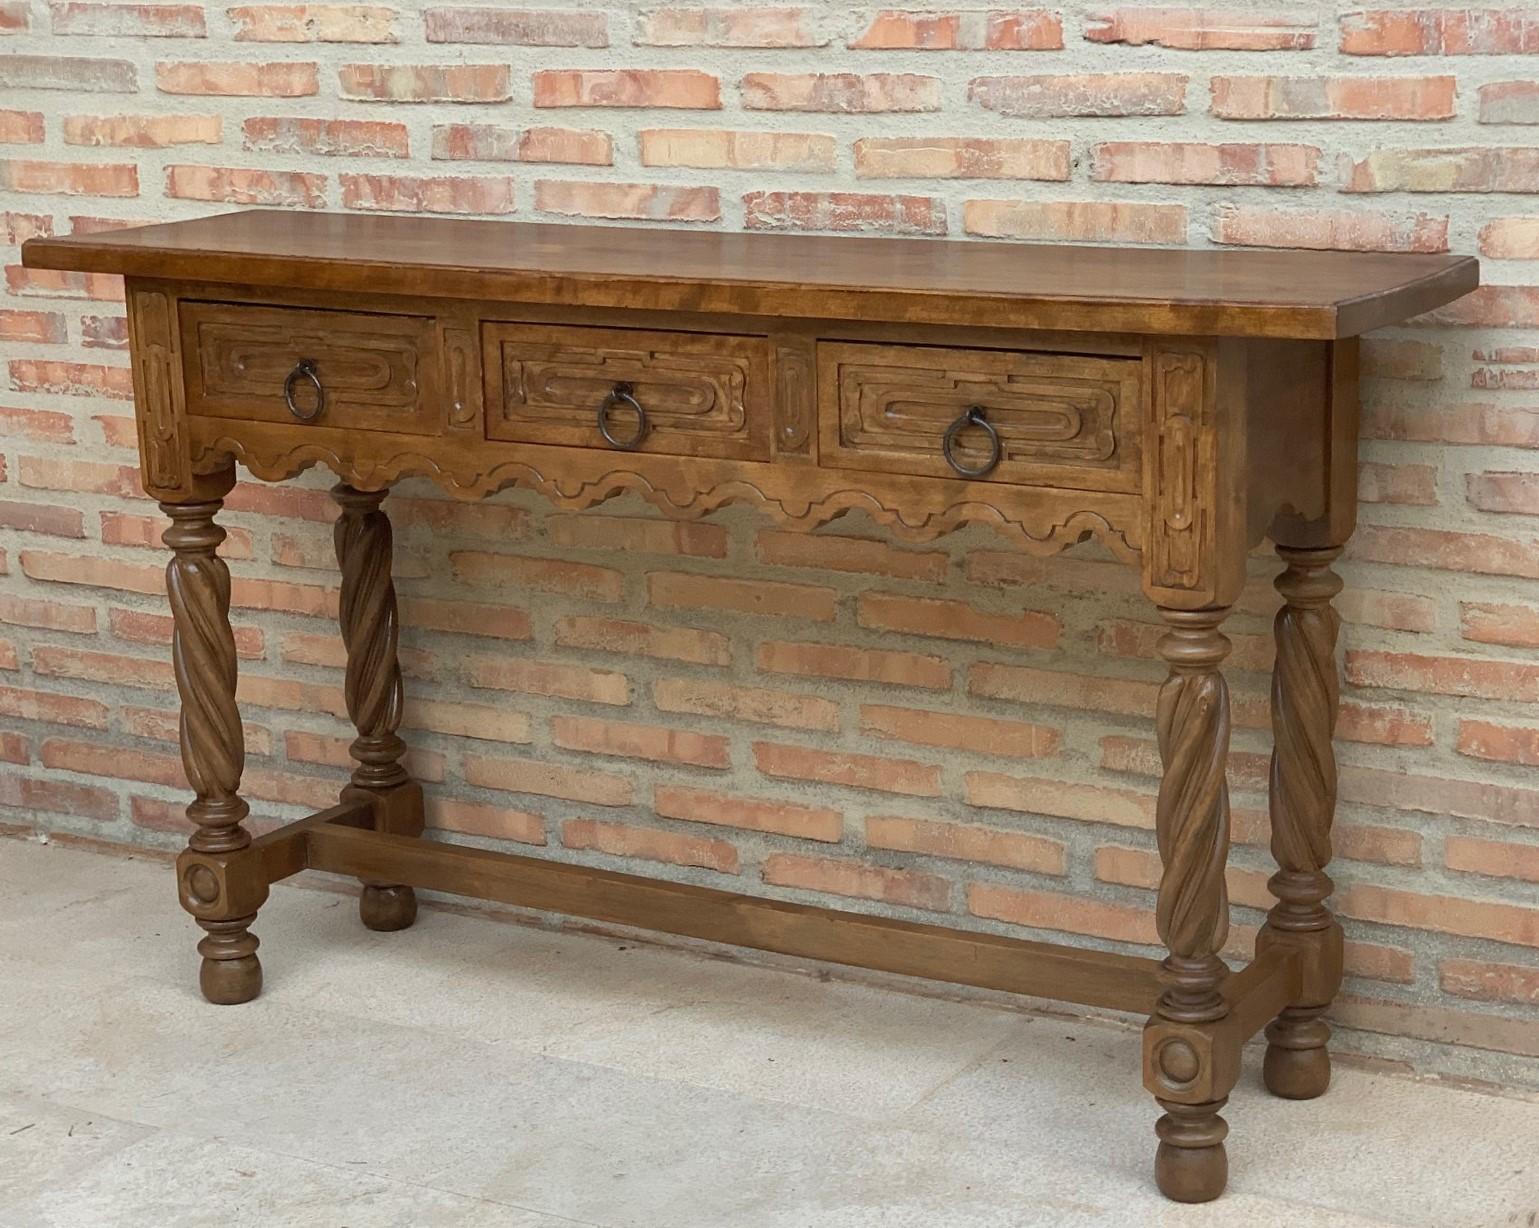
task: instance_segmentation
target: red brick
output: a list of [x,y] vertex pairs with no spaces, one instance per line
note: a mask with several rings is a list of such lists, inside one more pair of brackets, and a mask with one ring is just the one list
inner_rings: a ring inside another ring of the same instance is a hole
[[606,14],[600,11],[520,9],[502,9],[490,7],[431,7],[424,11],[425,35],[428,43],[459,43],[527,46],[603,48],[609,46]]
[[[1441,344],[1407,339],[1370,338],[1364,340],[1360,350],[1360,369],[1363,376],[1375,379],[1392,379],[1431,382],[1444,378],[1444,352]],[[1417,215],[1412,221],[1416,226],[1441,220],[1444,243],[1446,239],[1447,219],[1433,219],[1425,215]],[[1346,216],[1375,217],[1353,213]]]
[[[1486,285],[1478,288],[1454,303],[1430,313],[1422,319],[1430,322],[1455,326],[1506,328],[1539,328],[1539,287],[1499,285]],[[1512,446],[1539,447],[1534,429],[1539,426],[1539,414],[1532,410],[1518,410],[1505,413],[1496,407],[1469,407],[1467,412],[1481,427],[1494,422],[1503,434],[1518,441]]]
[[845,192],[775,192],[757,191],[744,194],[745,226],[751,230],[867,231],[907,235],[944,235],[947,231],[945,205],[932,197],[887,195]]
[[1430,746],[1433,742],[1433,727],[1429,716],[1409,709],[1349,703],[1341,705],[1336,736],[1344,740],[1389,746]]
[[726,558],[728,542],[727,532],[720,525],[651,518],[609,516],[589,513],[580,515],[557,515],[547,518],[546,529],[550,541],[561,547],[712,558]]
[[768,169],[814,173],[834,171],[836,162],[836,142],[833,136],[808,133],[734,131],[703,129],[647,129],[638,134],[641,165],[647,166],[682,166],[712,169]]
[[595,770],[590,766],[574,767],[532,759],[495,758],[468,753],[463,756],[463,780],[469,785],[511,792],[547,796],[591,805],[610,806],[628,806],[634,801],[634,789],[631,781],[623,777]]
[[1034,929],[1082,934],[1117,941],[1152,945],[1158,942],[1152,911],[1147,908],[1089,900],[1062,893],[1012,889],[991,883],[975,882],[967,885],[967,910],[976,916]]
[[[1155,850],[1103,845],[1096,850],[1094,860],[1094,875],[1099,881],[1149,890],[1157,889],[1161,876],[1161,862]],[[1275,901],[1266,887],[1270,871],[1246,870],[1232,864],[1226,868],[1226,885],[1232,903],[1260,910],[1269,909]]]
[[2,160],[0,164],[0,189],[19,193],[85,195],[113,197],[136,197],[140,191],[137,168],[131,164],[69,163],[17,160]]
[[613,705],[630,704],[630,683],[624,675],[577,665],[504,657],[470,657],[461,662],[465,677],[472,687],[493,688]]
[[163,567],[129,565],[117,560],[99,557],[63,555],[45,551],[21,550],[20,555],[21,571],[31,579],[59,583],[74,584],[147,594],[159,595],[164,592],[164,571]]
[[1187,210],[1183,205],[1096,201],[1040,201],[968,200],[963,211],[964,230],[969,234],[985,237],[1046,241],[1176,244],[1185,242],[1187,235]]
[[761,530],[756,539],[756,554],[761,563],[782,566],[806,567],[936,582],[943,580],[949,572],[949,557],[941,551],[906,549],[881,540],[778,530]]
[[819,697],[763,688],[747,687],[709,679],[663,678],[653,683],[653,701],[659,711],[689,714],[789,728],[836,732],[839,727],[839,708],[833,701]]
[[128,60],[71,57],[50,55],[11,54],[0,58],[0,86],[9,89],[32,89],[68,91],[72,93],[134,93],[138,91],[137,69]]
[[1480,123],[1506,123],[1539,124],[1539,83],[1530,79],[1492,83],[1481,86],[1478,91],[1479,109],[1478,117]]
[[911,760],[825,750],[757,741],[753,746],[756,767],[764,775],[914,796],[939,797],[941,792],[939,767]]
[[101,730],[107,729],[109,712],[107,705],[96,700],[52,692],[0,686],[0,715],[12,719],[26,720]]
[[1061,748],[1061,732],[1052,726],[998,718],[863,703],[860,710],[860,729],[868,735],[894,739],[912,744],[964,751],[979,754],[1033,759],[1056,756]]
[[564,215],[639,220],[709,222],[721,217],[719,190],[713,187],[542,180],[535,183],[535,206],[542,212]]
[[502,605],[408,597],[399,599],[404,624],[415,629],[440,631],[508,640],[527,640],[532,638],[532,623],[527,610]]
[[1460,754],[1475,758],[1526,766],[1539,766],[1539,727],[1509,725],[1486,721],[1466,719],[1459,721],[1456,748]]
[[96,611],[93,607],[71,605],[52,598],[38,599],[0,593],[0,623],[48,630],[82,634],[94,634],[97,627]]
[[156,87],[163,93],[189,95],[280,97],[314,96],[319,90],[317,65],[312,63],[281,61],[268,63],[234,62],[158,62],[155,67]]
[[1443,656],[1361,649],[1353,649],[1346,654],[1345,675],[1354,686],[1386,687],[1404,690],[1531,703],[1539,702],[1539,664],[1478,658]]
[[756,651],[756,666],[760,671],[873,683],[888,686],[909,686],[944,691],[951,686],[951,666],[939,656],[875,649],[866,649],[845,645],[767,641],[760,643]]
[[813,807],[775,800],[734,796],[676,785],[657,784],[654,790],[654,809],[659,816],[676,820],[717,825],[837,844],[842,838],[843,819],[839,811],[828,807]]
[[160,657],[139,657],[39,644],[33,647],[32,662],[34,673],[41,676],[69,678],[132,687],[141,687],[170,691],[176,688],[171,662]]
[[125,368],[83,363],[44,360],[14,359],[9,364],[11,386],[19,391],[90,397],[102,397],[119,400],[131,400],[133,395],[131,373]]
[[393,211],[415,213],[450,213],[505,214],[514,210],[514,191],[512,178],[425,177],[355,174],[339,175],[342,203],[346,208],[370,211]]
[[427,799],[427,824],[431,828],[501,840],[511,840],[532,845],[542,846],[548,844],[542,816],[531,812],[434,796]]
[[1391,465],[1364,461],[1359,467],[1359,501],[1366,503],[1425,506],[1437,506],[1437,470],[1431,465]]
[[722,633],[691,628],[662,626],[634,621],[580,616],[568,616],[557,620],[554,639],[558,646],[682,661],[702,665],[725,666],[732,662],[730,641]]
[[1440,987],[1444,992],[1460,997],[1489,1002],[1508,1002],[1526,1006],[1539,1006],[1539,968],[1527,965],[1502,964],[1463,959],[1445,959],[1439,963]]
[[1421,776],[1402,770],[1375,769],[1343,764],[1340,770],[1340,794],[1342,801],[1354,804],[1403,810],[1415,813],[1476,819],[1481,821],[1539,828],[1539,791],[1505,786],[1481,781],[1458,780],[1447,776]]
[[569,819],[561,824],[562,842],[568,848],[684,866],[704,867],[725,874],[738,874],[740,857],[735,847],[727,841],[628,826],[624,824],[583,819]]
[[783,582],[655,571],[647,576],[650,604],[663,608],[711,609],[744,614],[832,621],[836,610],[836,592],[829,588]]
[[573,69],[538,71],[533,76],[533,104],[537,107],[635,107],[701,109],[721,109],[720,79],[711,74],[691,69]]
[[901,596],[894,594],[866,592],[861,594],[857,609],[857,620],[860,626],[874,630],[1023,647],[1050,648],[1057,644],[1061,628],[1056,616],[1036,611],[1004,615],[980,612],[962,601]]
[[724,736],[650,725],[629,724],[586,717],[556,715],[550,720],[553,745],[570,750],[712,769],[726,769],[732,765],[728,741]]
[[396,11],[387,7],[356,4],[270,4],[233,6],[226,12],[235,26],[234,41],[281,43],[393,43],[398,41],[394,26]]
[[1312,186],[1317,182],[1320,151],[1316,147],[1301,145],[1229,143],[1225,144],[1138,142],[1104,142],[1094,147],[1092,173],[1093,180],[1115,182],[1287,187]]
[[1506,903],[1444,895],[1425,895],[1356,882],[1337,894],[1337,910],[1341,916],[1358,920],[1527,946],[1539,946],[1539,910]]
[[63,344],[66,339],[65,317],[56,313],[36,311],[23,311],[0,309],[0,341],[46,344]]
[[1271,10],[1152,7],[1126,7],[1088,17],[1083,37],[1096,43],[1123,43],[1140,46],[1152,44],[1178,50],[1220,50],[1253,51],[1307,50],[1315,48],[1317,15],[1311,10],[1275,9]]
[[[173,621],[171,615],[114,607],[108,611],[112,635],[122,641],[169,647],[172,643]],[[232,629],[237,655],[246,659],[260,659],[265,655],[264,634],[260,627],[237,625]]]
[[0,781],[0,806],[12,806],[43,813],[61,814],[106,821],[118,818],[118,802],[116,794],[106,789],[61,780],[37,779],[9,775]]
[[1460,602],[1461,633],[1464,638],[1477,642],[1519,647],[1539,647],[1539,607],[1515,603],[1487,602]]
[[1380,149],[1355,162],[1349,155],[1342,155],[1341,178],[1343,191],[1358,193],[1403,191],[1410,192],[1513,192],[1530,193],[1539,191],[1539,149],[1465,146],[1418,149]]
[[1033,705],[1052,705],[1084,710],[1146,716],[1154,711],[1158,689],[1158,683],[1111,677],[1073,674],[1060,670],[1044,670],[997,663],[979,662],[969,666],[967,691],[974,696]]
[[1479,574],[1539,578],[1539,543],[1513,540],[1492,535],[1417,528],[1373,525],[1360,527],[1352,542],[1350,553],[1355,560],[1413,566],[1434,567]]
[[854,142],[856,176],[863,178],[1020,179],[1034,180],[1067,181],[1071,172],[1071,145],[1061,140],[965,137],[897,137],[865,137]]
[[389,505],[393,514],[404,514],[408,519],[406,531],[416,528],[430,531],[436,535],[450,534],[484,538],[504,543],[514,538],[528,536],[528,514],[523,508],[488,502],[472,502],[441,498],[407,498],[393,496]]
[[1444,840],[1444,853],[1445,865],[1452,870],[1500,878],[1509,878],[1539,884],[1539,846],[1524,845],[1508,842],[1450,835]]
[[741,9],[664,7],[640,11],[637,15],[633,41],[639,46],[695,46],[737,48],[784,48],[825,46],[829,40],[820,30],[820,21],[809,9],[796,7],[750,7]]
[[369,101],[422,103],[435,102],[492,103],[511,99],[510,68],[506,65],[397,65],[343,64],[338,69],[341,97]]
[[89,298],[104,301],[124,302],[123,280],[116,276],[28,269],[13,264],[5,266],[5,278],[8,291],[17,296],[36,295],[51,298]]
[[532,558],[479,551],[452,551],[448,557],[455,578],[463,583],[489,586],[504,590],[513,589],[547,592],[605,602],[619,602],[624,592],[623,576],[612,569],[557,559]]
[[0,407],[0,434],[10,440],[27,439],[66,444],[75,442],[73,417],[65,413],[37,409]]
[[0,0],[0,32],[9,33],[28,30],[30,24],[30,0]]
[[49,235],[53,232],[52,219],[48,215],[24,213],[12,211],[0,211],[0,240],[11,245],[18,245],[30,238]]
[[1481,511],[1539,516],[1539,472],[1488,472],[1466,474],[1467,495],[1470,503]]
[[433,126],[432,158],[439,160],[511,161],[582,165],[611,165],[613,161],[613,140],[605,132],[555,127],[534,127],[521,130],[492,124],[450,124]]
[[1336,856],[1344,859],[1410,867],[1422,867],[1422,836],[1417,832],[1385,827],[1338,824],[1332,835],[1333,850]]
[[81,345],[88,348],[99,348],[113,350],[127,350],[128,344],[127,319],[121,316],[82,315],[80,322]]
[[61,2],[55,0],[49,4],[52,34],[57,35],[82,35],[118,38],[153,37],[180,37],[201,38],[207,35],[202,5],[182,4],[134,4]]
[[777,853],[766,857],[762,869],[762,880],[768,884],[848,897],[878,900],[891,904],[935,912],[950,910],[951,883],[940,876],[908,870],[891,869],[848,860]]
[[1426,77],[1339,76],[1335,77],[1215,76],[1211,82],[1211,111],[1218,118],[1233,120],[1395,120],[1426,121],[1451,119],[1456,113],[1456,79],[1452,74]]
[[1417,409],[1406,406],[1399,399],[1389,402],[1376,402],[1371,398],[1365,406],[1362,428],[1364,438],[1463,444],[1487,444],[1510,447],[1539,449],[1539,411],[1492,405],[1439,405],[1431,409]]
[[171,197],[252,205],[322,208],[326,203],[325,176],[313,173],[213,167],[198,165],[174,165],[166,168],[166,194]]
[[407,127],[402,123],[339,119],[321,119],[294,117],[252,117],[242,122],[243,148],[250,151],[289,155],[314,154],[329,156],[406,157],[409,151]]
[[944,13],[885,10],[872,17],[862,32],[849,42],[849,48],[884,50],[960,50],[983,51],[1020,50],[1057,50],[1063,47],[1062,21],[1056,12],[1040,9],[1009,12],[966,12]]
[[894,816],[872,815],[864,821],[867,848],[887,850],[990,864],[1036,873],[1061,876],[1067,873],[1066,849],[1062,842],[1030,834],[977,826],[972,823],[954,823]]
[[1349,55],[1393,56],[1539,53],[1539,9],[1443,9],[1375,10],[1349,12],[1341,17],[1340,51]]
[[1149,116],[1182,114],[1185,109],[1186,74],[1171,73],[1094,74],[978,77],[969,83],[968,100],[986,109],[1009,117],[1028,118]]
[[1214,241],[1229,245],[1358,251],[1398,251],[1439,253],[1448,251],[1449,217],[1422,213],[1398,215],[1350,210],[1282,210],[1270,205],[1253,206],[1222,204],[1211,232]]
[[917,74],[877,73],[863,75],[852,73],[784,73],[750,72],[741,81],[742,105],[749,110],[844,113],[923,112],[940,110],[942,97],[940,79]]
[[0,111],[0,143],[25,144],[37,144],[43,142],[45,129],[43,113],[8,109]]
[[1071,785],[1047,778],[1018,777],[997,773],[976,771],[967,773],[964,780],[966,800],[970,805],[1093,822],[1148,829],[1153,829],[1155,799],[1152,793],[1100,785]]

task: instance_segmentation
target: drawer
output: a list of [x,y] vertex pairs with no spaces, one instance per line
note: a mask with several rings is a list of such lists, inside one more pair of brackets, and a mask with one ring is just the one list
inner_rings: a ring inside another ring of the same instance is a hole
[[[949,444],[957,464],[976,473],[975,480],[1113,491],[1136,491],[1140,480],[1139,416],[1141,359],[913,345],[821,341],[818,347],[820,464],[829,467],[943,477],[963,476],[945,458],[948,428],[957,425]],[[987,426],[966,419],[976,409]]]
[[434,435],[441,429],[443,406],[438,391],[438,365],[433,317],[192,301],[181,302],[180,319],[188,414],[278,422],[310,421],[323,426]]
[[490,323],[483,326],[487,437],[498,440],[729,459],[768,459],[770,449],[769,350],[767,338],[581,326]]

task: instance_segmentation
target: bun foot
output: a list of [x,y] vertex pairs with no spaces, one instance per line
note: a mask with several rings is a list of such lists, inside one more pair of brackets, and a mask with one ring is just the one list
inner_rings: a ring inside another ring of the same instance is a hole
[[1223,1142],[1229,1127],[1217,1111],[1224,1101],[1200,1105],[1186,1105],[1160,1100],[1166,1112],[1155,1125],[1160,1141],[1155,1158],[1155,1178],[1161,1193],[1171,1200],[1184,1203],[1200,1203],[1217,1199],[1226,1188],[1228,1172],[1227,1154]]
[[1331,1066],[1327,1045],[1328,1027],[1319,1021],[1311,1021],[1298,1026],[1279,1019],[1269,1025],[1266,1031],[1268,1042],[1263,1065],[1263,1079],[1268,1090],[1278,1097],[1297,1100],[1314,1099],[1325,1093],[1330,1084]]
[[360,918],[367,929],[380,932],[393,932],[409,928],[416,919],[418,908],[414,890],[409,886],[382,886],[364,885],[360,899]]
[[233,1005],[245,1003],[255,999],[261,991],[263,978],[260,962],[254,954],[233,959],[218,959],[204,958],[201,964],[199,979],[201,991],[208,1002],[220,1005]]

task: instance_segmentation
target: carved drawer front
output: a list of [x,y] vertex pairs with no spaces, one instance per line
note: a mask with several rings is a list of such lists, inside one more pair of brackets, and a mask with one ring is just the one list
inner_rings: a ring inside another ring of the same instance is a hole
[[434,321],[431,317],[190,301],[179,306],[189,414],[420,434],[438,434],[445,413],[438,387]]
[[483,329],[487,437],[499,440],[717,458],[768,459],[770,449],[769,348],[766,338],[647,330],[503,323],[487,323]]
[[818,346],[820,463],[828,467],[1113,491],[1136,491],[1140,479],[1139,422],[1141,359],[1011,351],[822,341]]

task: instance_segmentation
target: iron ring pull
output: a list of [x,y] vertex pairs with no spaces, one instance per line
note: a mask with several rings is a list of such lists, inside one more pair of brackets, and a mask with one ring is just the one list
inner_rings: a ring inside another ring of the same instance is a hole
[[[1001,443],[997,430],[986,418],[984,407],[974,404],[951,423],[944,434],[942,444],[943,455],[950,466],[958,475],[967,478],[980,478],[990,473],[1000,462],[1002,455]],[[970,467],[959,461],[956,451],[956,440],[961,431],[969,426],[977,426],[987,434],[990,442],[990,454],[981,465]]]
[[[635,396],[633,386],[627,382],[618,382],[600,404],[597,413],[597,425],[604,439],[614,448],[628,451],[638,449],[648,431],[649,425],[645,410]],[[634,411],[637,421],[635,431],[627,438],[617,437],[610,428],[610,413],[617,404],[624,404]]]
[[[325,406],[325,392],[317,372],[315,363],[312,359],[301,358],[286,378],[283,387],[283,393],[286,406],[293,417],[302,422],[312,422],[320,416]],[[307,413],[301,409],[294,398],[298,382],[307,379],[315,391],[315,408]]]

